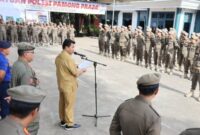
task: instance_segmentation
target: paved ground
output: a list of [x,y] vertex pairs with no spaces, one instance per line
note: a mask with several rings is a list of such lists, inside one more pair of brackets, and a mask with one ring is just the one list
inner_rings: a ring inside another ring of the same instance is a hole
[[[79,78],[79,86],[75,111],[75,118],[76,122],[81,124],[82,128],[71,131],[65,131],[58,126],[59,119],[58,116],[58,92],[56,80],[55,68],[54,61],[56,56],[61,50],[61,46],[51,47],[38,47],[35,51],[35,60],[32,64],[41,81],[41,88],[47,91],[48,95],[41,107],[41,119],[40,123],[41,127],[38,135],[109,135],[109,126],[113,115],[120,103],[127,99],[134,97],[138,94],[136,83],[137,79],[142,75],[146,73],[155,72],[150,70],[136,66],[133,62],[123,62],[114,60],[98,55],[98,50],[97,39],[91,38],[77,38],[76,50],[81,53],[86,54],[91,59],[106,64],[106,67],[97,65],[98,98],[98,115],[111,115],[111,117],[103,118],[98,118],[98,126],[94,128],[95,119],[91,118],[83,117],[82,114],[89,114],[93,115],[95,113],[94,90],[94,72],[93,67],[90,67],[84,75]],[[194,98],[186,98],[182,95],[190,89],[191,81],[180,78],[181,73],[177,72],[172,76],[163,73],[162,75],[160,91],[158,97],[153,102],[153,106],[159,112],[162,117],[162,131],[161,135],[176,135],[186,128],[193,127],[199,127],[200,123],[200,119],[199,115],[200,109],[200,104]],[[10,58],[14,62],[17,58],[16,48],[13,48]],[[78,56],[74,56],[78,64],[82,61]]]

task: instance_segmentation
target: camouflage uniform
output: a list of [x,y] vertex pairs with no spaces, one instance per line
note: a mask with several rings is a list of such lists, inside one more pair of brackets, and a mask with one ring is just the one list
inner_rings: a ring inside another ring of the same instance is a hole
[[177,42],[175,38],[174,37],[173,33],[169,33],[171,34],[169,35],[173,37],[169,37],[167,46],[166,47],[166,59],[165,68],[165,72],[167,72],[168,67],[170,70],[169,74],[172,74],[173,73],[174,63],[174,59],[175,55],[174,57],[175,51],[175,50],[178,46],[179,47]]
[[145,38],[142,34],[142,32],[140,29],[139,34],[137,37],[137,48],[136,46],[137,50],[137,60],[136,64],[139,65],[139,64],[142,65],[143,58],[143,54],[145,45]]
[[[192,76],[192,83],[190,92],[185,94],[186,97],[189,97],[194,96],[194,92],[196,88],[198,82],[200,87],[200,45],[199,43],[195,51],[195,54],[191,68]],[[197,99],[200,103],[200,94],[199,97]]]
[[145,57],[145,67],[149,67],[152,68],[151,64],[152,52],[153,49],[155,45],[155,37],[153,33],[152,34],[151,30],[147,31],[149,32],[149,35],[146,35],[145,40],[145,55],[144,53]]
[[196,51],[197,47],[197,43],[191,41],[188,45],[187,51],[188,51],[185,65],[184,72],[185,76],[183,77],[187,77],[188,72],[193,63],[193,61]]
[[120,32],[119,39],[120,52],[121,60],[123,60],[124,62],[126,55],[126,49],[129,37],[128,37],[127,33],[123,30]]
[[157,34],[155,40],[156,44],[154,48],[155,49],[154,52],[154,59],[155,69],[157,72],[157,67],[158,65],[160,70],[161,69],[161,65],[162,51],[161,35],[161,31],[159,30],[158,29]]

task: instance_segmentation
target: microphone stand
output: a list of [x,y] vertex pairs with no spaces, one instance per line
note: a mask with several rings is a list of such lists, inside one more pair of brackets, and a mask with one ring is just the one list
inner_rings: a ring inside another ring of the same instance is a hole
[[94,69],[95,79],[95,114],[93,115],[83,115],[81,116],[90,117],[94,117],[95,119],[95,127],[97,127],[97,122],[98,118],[109,117],[111,116],[109,115],[100,115],[102,116],[98,115],[97,100],[97,82],[96,78],[97,78],[96,72],[96,68],[98,64],[102,66],[108,66],[106,65],[101,63],[91,60],[86,57],[82,57],[80,58],[88,61],[93,62]]

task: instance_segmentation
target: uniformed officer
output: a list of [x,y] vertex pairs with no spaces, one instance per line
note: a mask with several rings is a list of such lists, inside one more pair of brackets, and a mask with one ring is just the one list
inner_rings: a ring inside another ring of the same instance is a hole
[[2,135],[30,135],[26,128],[27,128],[30,123],[36,118],[39,113],[39,110],[41,102],[43,101],[46,95],[46,93],[42,90],[31,86],[25,85],[20,86],[11,88],[8,90],[8,94],[11,96],[10,105],[10,115],[0,122],[0,130]]
[[0,18],[0,40],[7,40],[7,37],[6,30],[7,32],[6,28],[6,24],[4,23],[2,18]]
[[17,26],[15,22],[12,22],[11,27],[11,39],[12,43],[17,43],[18,41],[18,37]]
[[109,43],[111,47],[112,53],[112,57],[113,59],[116,58],[115,53],[116,55],[115,51],[116,53],[116,48],[115,39],[116,27],[114,26],[110,32],[110,39]]
[[[200,44],[199,44],[195,47],[195,51],[193,61],[191,67],[190,71],[191,69],[192,79],[192,83],[190,92],[186,93],[185,95],[186,97],[190,97],[193,96],[194,98],[194,92],[196,88],[198,82],[200,86]],[[198,39],[197,38],[196,36],[195,38],[193,34],[193,41],[194,39]],[[199,97],[197,99],[200,103],[200,94]],[[199,88],[200,90],[200,87]]]
[[170,31],[168,37],[169,35],[168,39],[168,43],[166,47],[166,55],[165,72],[167,73],[168,68],[170,69],[169,74],[170,76],[173,72],[174,66],[175,54],[176,47],[177,49],[179,46],[176,40],[176,36],[174,31]]
[[132,45],[130,46],[132,46],[132,50],[133,60],[137,59],[136,58],[137,52],[137,34],[138,36],[137,30],[136,30],[132,32],[131,37],[132,41]]
[[28,42],[28,27],[26,23],[23,23],[21,33],[22,31],[22,42]]
[[153,33],[152,34],[152,29],[149,27],[148,26],[146,30],[145,43],[145,55],[144,53],[145,57],[145,65],[146,69],[148,66],[151,70],[152,69],[151,60],[152,56],[152,52],[155,45],[155,37]]
[[127,100],[119,106],[114,116],[110,126],[110,135],[121,135],[121,131],[123,135],[160,135],[161,127],[161,122],[160,115],[155,111],[151,105],[151,100],[154,99],[157,94],[159,90],[159,84],[161,76],[156,73],[152,73],[154,74],[147,74],[140,77],[137,82],[137,86],[139,90],[139,95],[134,98]]
[[11,67],[7,58],[5,57],[8,56],[10,53],[10,49],[11,43],[9,42],[4,41],[0,41],[0,114],[1,118],[5,118],[9,113],[9,107],[8,103],[3,99],[8,96],[7,94],[7,90],[9,87],[11,79]]
[[74,52],[74,46],[75,42],[69,39],[67,39],[63,42],[62,49],[63,47],[63,51],[57,56],[55,61],[56,67],[56,73],[58,86],[59,92],[59,116],[61,121],[60,124],[66,130],[72,129],[75,128],[79,128],[80,126],[79,124],[75,124],[74,121],[74,106],[76,97],[77,87],[78,86],[77,79],[75,79],[86,71],[86,69],[77,69],[77,67],[74,61],[71,56]]
[[103,54],[104,50],[105,40],[104,42],[105,31],[101,23],[99,25],[99,35],[98,39],[99,49],[99,54]]
[[[13,64],[12,71],[11,87],[13,87],[23,85],[30,85],[36,87],[38,87],[39,83],[39,81],[34,70],[32,68],[30,64],[30,62],[32,62],[34,58],[34,51],[35,47],[31,46],[29,43],[25,43],[23,42],[18,45],[18,53],[19,57],[17,61]],[[35,122],[33,122],[29,125],[28,130],[31,134],[32,135],[37,135],[37,133],[39,129],[39,116],[38,118],[33,121]]]
[[193,63],[193,60],[196,52],[197,46],[198,48],[197,43],[198,37],[195,36],[197,35],[192,35],[191,40],[188,44],[187,51],[188,49],[188,51],[185,64],[184,69],[184,77],[186,78],[190,78],[188,76],[189,70]]
[[121,31],[119,35],[119,41],[120,51],[120,55],[121,61],[124,61],[126,56],[126,50],[129,38],[127,32],[126,33],[126,29],[127,28],[123,27],[122,26]]
[[73,40],[74,42],[75,40],[75,30],[74,25],[71,24],[70,26],[69,33],[69,39]]
[[159,29],[157,29],[156,32],[155,42],[154,53],[154,60],[155,70],[157,71],[159,67],[159,70],[163,70],[161,68],[161,63],[162,59],[161,59],[163,54],[162,53],[162,42],[161,44],[162,31]]
[[143,57],[145,45],[145,38],[143,34],[142,30],[138,29],[137,31],[138,33],[137,40],[137,44],[136,49],[137,47],[136,51],[137,49],[137,60],[136,64],[139,65],[143,66],[142,65]]

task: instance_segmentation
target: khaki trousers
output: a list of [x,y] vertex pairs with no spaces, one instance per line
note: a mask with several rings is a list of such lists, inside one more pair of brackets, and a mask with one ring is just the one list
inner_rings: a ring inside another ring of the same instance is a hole
[[74,122],[74,108],[76,96],[77,86],[75,85],[69,85],[64,89],[60,89],[60,92],[59,97],[60,95],[59,102],[59,113],[60,119],[61,121],[65,121],[68,126],[73,126]]

